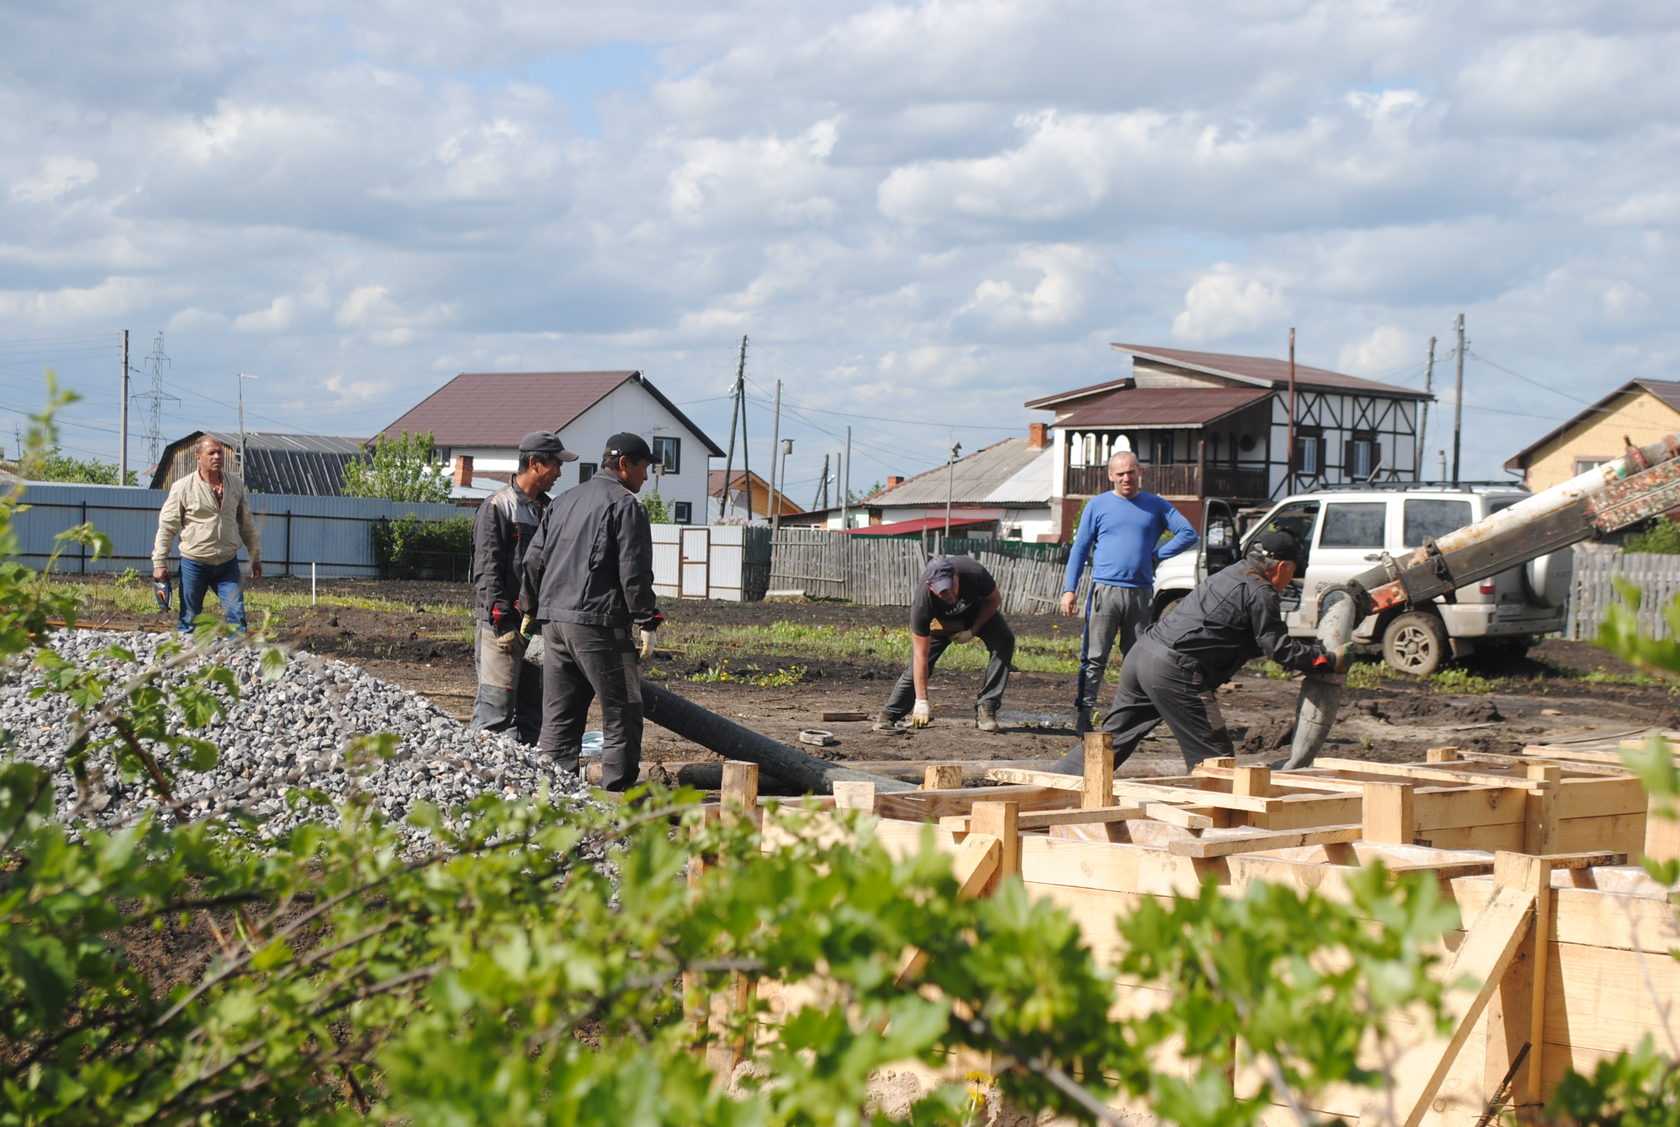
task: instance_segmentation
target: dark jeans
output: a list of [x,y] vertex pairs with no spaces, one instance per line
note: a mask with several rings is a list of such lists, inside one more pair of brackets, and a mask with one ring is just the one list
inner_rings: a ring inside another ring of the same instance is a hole
[[636,783],[644,720],[638,658],[629,627],[603,627],[564,622],[543,623],[544,652],[542,670],[543,710],[539,748],[554,760],[556,768],[577,773],[589,704],[599,697],[602,715],[602,788],[622,793]]
[[1122,656],[1131,652],[1138,637],[1148,627],[1151,610],[1152,590],[1145,588],[1132,588],[1093,583],[1084,641],[1085,659],[1075,704],[1081,732],[1089,730],[1090,715],[1102,699],[1106,672],[1117,634]]
[[[1015,649],[1015,636],[1002,614],[994,614],[978,635],[978,640],[986,646],[990,655],[981,690],[976,700],[976,707],[988,706],[994,710],[1000,706],[1006,686]],[[907,668],[896,683],[882,711],[890,718],[896,720],[908,714],[914,702],[914,684],[913,669]],[[927,662],[929,677],[941,656],[951,643],[951,634],[931,633]]]
[[[1188,769],[1206,758],[1234,755],[1233,745],[1211,684],[1195,661],[1146,638],[1141,639],[1123,664],[1114,704],[1103,720],[1101,730],[1114,735],[1114,766],[1123,764],[1143,738],[1165,720],[1176,737]],[[1051,769],[1064,774],[1083,774],[1083,748],[1075,748]]]
[[177,627],[181,633],[191,633],[195,618],[203,612],[206,593],[213,588],[220,603],[227,623],[241,633],[246,633],[247,626],[242,587],[242,578],[237,558],[218,564],[205,563],[182,557],[180,573],[180,609]]
[[478,626],[475,660],[478,677],[478,686],[470,728],[478,730],[511,732],[521,744],[537,745],[542,722],[542,676],[540,668],[524,660],[523,653],[505,654],[495,644],[497,633],[493,626],[481,622]]

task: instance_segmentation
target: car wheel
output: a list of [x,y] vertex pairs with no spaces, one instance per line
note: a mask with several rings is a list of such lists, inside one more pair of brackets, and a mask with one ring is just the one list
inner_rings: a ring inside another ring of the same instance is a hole
[[1444,623],[1436,615],[1421,611],[1413,611],[1399,615],[1388,626],[1384,633],[1382,645],[1383,655],[1390,665],[1400,672],[1420,677],[1427,677],[1437,672],[1446,660],[1449,644]]
[[1164,619],[1178,606],[1184,601],[1184,596],[1176,595],[1162,601],[1157,605],[1154,617],[1154,622],[1159,622]]
[[1554,569],[1566,566],[1554,558],[1558,553],[1551,553],[1537,557],[1520,567],[1525,595],[1533,605],[1549,610],[1562,605],[1567,598],[1567,593],[1554,590],[1559,584],[1553,574]]

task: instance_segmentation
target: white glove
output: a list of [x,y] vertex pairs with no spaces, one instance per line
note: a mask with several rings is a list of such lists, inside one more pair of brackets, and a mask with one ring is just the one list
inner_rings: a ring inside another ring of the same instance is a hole
[[656,631],[644,628],[639,631],[639,650],[640,656],[643,661],[651,660],[655,653],[656,639]]
[[910,723],[912,728],[924,728],[930,724],[932,717],[930,702],[926,699],[917,699],[910,715]]
[[955,635],[951,639],[954,644],[963,644],[972,641],[976,635],[971,631],[965,630],[959,632]]

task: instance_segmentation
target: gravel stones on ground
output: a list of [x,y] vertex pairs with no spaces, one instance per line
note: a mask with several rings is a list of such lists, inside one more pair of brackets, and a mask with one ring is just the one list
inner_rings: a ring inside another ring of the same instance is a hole
[[[241,693],[236,702],[218,687],[225,704],[223,715],[188,734],[219,746],[220,761],[207,772],[178,767],[174,775],[174,798],[188,819],[221,818],[242,811],[254,818],[264,839],[286,833],[307,820],[337,822],[337,810],[287,797],[294,790],[319,790],[335,805],[363,795],[402,831],[410,848],[429,848],[429,834],[403,824],[416,803],[431,803],[449,815],[483,793],[512,798],[535,796],[545,788],[556,802],[588,802],[589,789],[576,774],[555,770],[546,756],[504,734],[470,731],[424,698],[340,661],[293,654],[274,680],[261,676],[261,647],[234,643],[213,658],[231,670]],[[72,703],[61,693],[35,694],[47,680],[34,666],[10,665],[0,675],[0,731],[5,737],[5,755],[53,769],[57,817],[73,827],[123,828],[146,815],[170,818],[147,781],[121,778],[107,749],[89,755],[88,785],[80,791],[64,763],[74,723]],[[103,671],[117,694],[125,682],[157,661],[161,634],[68,630],[53,634],[50,647],[72,664]],[[351,747],[354,736],[385,732],[398,738],[390,758],[358,758]],[[182,683],[202,659],[161,674],[162,683]],[[107,655],[114,645],[134,654],[133,664]],[[108,726],[94,729],[96,738],[114,734]]]

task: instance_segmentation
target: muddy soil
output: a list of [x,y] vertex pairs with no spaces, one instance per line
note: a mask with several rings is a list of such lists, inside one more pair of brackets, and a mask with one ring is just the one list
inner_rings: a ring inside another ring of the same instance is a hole
[[[972,720],[979,671],[935,670],[930,693],[936,721],[921,732],[875,733],[869,719],[825,719],[825,714],[875,715],[903,666],[897,661],[828,661],[797,654],[739,651],[730,664],[772,670],[796,664],[809,669],[807,682],[783,688],[688,680],[708,664],[685,655],[685,628],[790,622],[842,630],[903,624],[907,609],[820,602],[743,604],[686,600],[665,607],[669,618],[653,668],[657,682],[696,703],[774,739],[831,760],[881,767],[892,763],[918,775],[915,765],[936,762],[1048,764],[1073,747],[1072,674],[1018,673],[1011,677],[997,734],[979,733]],[[1680,725],[1680,700],[1665,685],[1588,682],[1581,673],[1631,674],[1632,670],[1604,651],[1585,643],[1547,639],[1523,659],[1463,665],[1464,671],[1499,680],[1499,689],[1487,694],[1458,694],[1393,674],[1373,689],[1349,689],[1324,756],[1395,762],[1420,761],[1429,747],[1452,746],[1483,752],[1515,752],[1529,744]],[[280,612],[276,637],[305,651],[355,662],[378,676],[430,697],[441,709],[463,720],[469,718],[476,681],[461,619],[424,608],[467,605],[465,585],[416,582],[337,581],[321,589],[318,605]],[[1243,763],[1275,762],[1288,748],[1298,683],[1244,672],[1221,691],[1221,701]],[[718,760],[711,752],[652,724],[645,738],[644,761],[653,768]],[[1125,765],[1125,774],[1180,774],[1183,763],[1169,730],[1162,726]],[[1010,615],[1018,637],[1068,629],[1068,619]],[[124,616],[96,606],[90,619],[116,626],[160,626],[159,616]],[[307,583],[283,580],[253,584],[250,600],[260,614],[265,589],[308,593]],[[364,600],[378,598],[412,608],[400,614],[365,609]],[[829,731],[832,742],[820,748],[798,741],[802,730]],[[1387,671],[1374,657],[1369,667]]]

